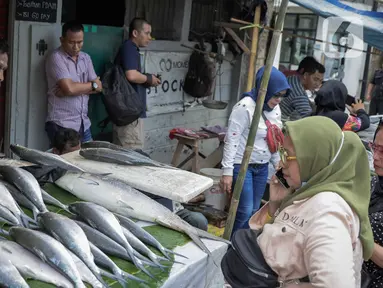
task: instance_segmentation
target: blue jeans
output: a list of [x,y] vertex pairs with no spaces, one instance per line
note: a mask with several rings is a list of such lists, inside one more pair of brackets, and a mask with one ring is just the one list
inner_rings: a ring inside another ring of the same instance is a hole
[[[239,229],[245,229],[249,228],[248,222],[252,215],[260,208],[261,200],[264,194],[267,182],[268,172],[268,163],[263,164],[249,164],[245,177],[237,212],[232,234]],[[233,178],[233,191],[240,169],[240,165],[234,165]]]
[[[45,126],[45,130],[47,133],[50,143],[50,147],[52,148],[53,141],[55,136],[56,132],[60,130],[65,129],[64,127],[60,126],[53,122],[49,121],[50,122],[46,122]],[[79,133],[80,133],[82,139],[81,140],[82,143],[92,141],[92,137],[90,128],[84,131],[84,127],[82,123]]]

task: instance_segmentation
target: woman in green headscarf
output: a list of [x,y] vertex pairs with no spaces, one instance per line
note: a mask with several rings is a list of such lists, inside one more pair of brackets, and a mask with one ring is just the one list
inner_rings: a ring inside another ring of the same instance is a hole
[[[286,123],[284,147],[280,148],[282,172],[290,188],[286,190],[273,175],[270,187],[270,201],[249,220],[250,228],[263,231],[257,238],[257,243],[267,264],[276,274],[279,280],[285,283],[285,287],[300,287],[347,288],[360,287],[360,273],[363,260],[371,257],[374,243],[368,216],[370,176],[368,157],[364,147],[357,135],[352,132],[342,132],[336,123],[330,119],[320,116],[314,116],[300,120]],[[308,276],[310,283],[293,283]]]

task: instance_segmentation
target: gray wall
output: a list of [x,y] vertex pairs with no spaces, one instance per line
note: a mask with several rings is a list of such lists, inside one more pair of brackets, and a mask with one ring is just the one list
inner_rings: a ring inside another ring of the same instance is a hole
[[[10,83],[7,95],[7,109],[6,136],[5,149],[12,143],[16,143],[43,150],[48,148],[48,143],[44,128],[46,113],[46,87],[44,65],[45,56],[50,50],[59,46],[61,14],[61,0],[59,0],[59,10],[56,24],[50,24],[16,21],[10,20],[10,35],[12,40],[11,71],[8,75]],[[225,126],[232,106],[236,101],[239,93],[240,73],[240,60],[233,66],[226,62],[222,67],[221,87],[217,84],[217,98],[221,94],[221,99],[231,103],[226,110],[209,110],[200,105],[183,110],[182,103],[183,97],[180,91],[169,96],[158,93],[159,97],[148,97],[149,107],[160,107],[165,99],[176,99],[179,104],[170,105],[168,109],[149,109],[148,118],[144,120],[145,134],[145,148],[155,159],[165,162],[170,162],[176,143],[168,138],[170,129],[177,127],[197,128],[208,125],[220,125]],[[179,24],[175,26],[175,33],[180,36],[178,41],[153,41],[149,47],[143,51],[143,56],[146,67],[150,69],[155,69],[160,73],[160,66],[147,57],[151,55],[153,60],[157,56],[172,55],[177,58],[180,54],[187,59],[191,51],[180,46],[181,43],[193,45],[187,42],[189,31],[191,8],[191,0],[177,1],[176,16],[171,19]],[[202,142],[202,151],[209,154],[218,144],[215,139]],[[44,39],[48,44],[48,51],[43,55],[39,55],[35,45],[40,39]],[[168,77],[171,84],[172,77],[178,77],[178,81],[182,80],[186,73],[186,69],[182,69]],[[10,15],[14,15],[14,7],[11,7]],[[186,95],[185,99],[189,101],[194,100]],[[10,151],[5,150],[8,156]],[[167,77],[166,72],[163,77]]]

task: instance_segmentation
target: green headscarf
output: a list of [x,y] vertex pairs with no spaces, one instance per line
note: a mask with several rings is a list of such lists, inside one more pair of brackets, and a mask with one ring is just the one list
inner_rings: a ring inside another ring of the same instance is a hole
[[371,227],[368,216],[368,210],[370,198],[370,174],[368,157],[364,147],[358,136],[353,132],[344,132],[344,140],[342,148],[340,149],[342,141],[342,131],[334,121],[328,118],[320,116],[315,116],[292,122],[286,122],[286,130],[287,134],[291,139],[295,149],[302,182],[307,183],[283,200],[280,210],[290,205],[295,201],[311,197],[319,193],[328,191],[336,193],[344,199],[358,216],[360,221],[360,238],[363,245],[364,260],[369,260],[373,252],[374,242]]

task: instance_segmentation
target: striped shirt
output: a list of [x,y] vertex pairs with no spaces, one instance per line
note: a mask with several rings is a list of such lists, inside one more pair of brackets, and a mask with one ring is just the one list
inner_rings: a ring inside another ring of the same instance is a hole
[[291,88],[290,94],[281,101],[280,106],[282,113],[282,121],[296,120],[308,115],[312,113],[312,109],[309,101],[308,96],[304,88],[301,83],[299,76],[291,76],[287,78],[288,82]]
[[95,80],[97,77],[90,56],[84,52],[80,52],[76,63],[71,56],[64,52],[61,48],[57,48],[48,56],[45,64],[48,89],[48,113],[46,122],[50,121],[64,128],[71,128],[79,132],[83,122],[85,132],[92,125],[88,117],[88,107],[89,95],[83,95],[64,97],[58,97],[54,94],[58,87],[57,82],[62,79],[72,79],[73,82],[86,83]]

